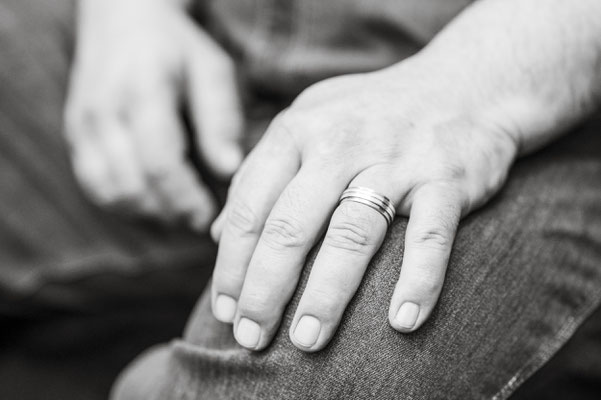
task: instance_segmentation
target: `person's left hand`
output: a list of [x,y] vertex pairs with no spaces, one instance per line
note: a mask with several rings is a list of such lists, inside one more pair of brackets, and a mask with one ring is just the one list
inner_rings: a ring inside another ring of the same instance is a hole
[[212,286],[212,308],[217,319],[234,324],[235,337],[242,346],[255,350],[264,349],[274,336],[286,306],[295,290],[307,254],[325,232],[325,236],[291,326],[290,335],[292,342],[303,351],[321,350],[333,336],[345,309],[359,285],[370,260],[381,245],[387,230],[386,220],[376,210],[355,202],[337,203],[345,188],[355,186],[368,187],[392,200],[400,215],[409,216],[402,269],[389,309],[389,321],[393,328],[402,332],[412,332],[426,321],[438,299],[459,220],[464,215],[487,201],[502,185],[519,148],[511,132],[512,121],[491,108],[481,93],[469,84],[469,78],[436,78],[421,66],[406,62],[395,67],[374,73],[338,77],[315,85],[304,92],[289,109],[276,118],[255,150],[251,153],[234,179],[225,209],[213,226],[213,236],[220,244]]

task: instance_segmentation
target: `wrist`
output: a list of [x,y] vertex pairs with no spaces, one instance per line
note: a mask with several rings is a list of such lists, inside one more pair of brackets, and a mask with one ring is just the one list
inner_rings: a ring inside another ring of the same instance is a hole
[[540,148],[555,139],[596,109],[598,99],[594,89],[600,86],[593,84],[593,73],[582,70],[577,76],[583,79],[565,79],[565,72],[552,65],[544,65],[544,60],[533,60],[530,65],[518,65],[509,57],[501,57],[475,60],[457,55],[455,50],[439,47],[433,50],[427,49],[391,68],[397,77],[402,76],[404,81],[408,78],[423,88],[424,94],[435,102],[441,117],[462,115],[480,123],[496,126],[511,136],[518,148],[519,155],[524,155]]
[[541,8],[543,1],[489,0],[476,3],[467,9],[444,29],[430,44],[414,57],[414,62],[431,75],[430,79],[448,81],[446,89],[460,94],[452,100],[458,104],[451,107],[467,106],[471,115],[482,115],[504,127],[514,135],[522,154],[535,150],[552,140],[586,117],[598,107],[601,94],[601,71],[598,66],[601,55],[600,25],[595,17],[601,9],[600,3],[593,0],[583,0],[575,6],[556,0]]

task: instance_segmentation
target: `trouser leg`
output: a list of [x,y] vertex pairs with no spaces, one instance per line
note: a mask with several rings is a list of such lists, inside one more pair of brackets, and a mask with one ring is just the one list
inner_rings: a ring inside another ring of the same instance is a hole
[[0,399],[104,399],[114,378],[127,362],[147,346],[180,334],[187,314],[204,285],[213,263],[215,248],[208,236],[193,235],[187,231],[125,220],[105,212],[92,205],[81,193],[71,171],[67,148],[62,135],[62,111],[69,75],[69,67],[73,46],[74,0],[0,0]]
[[[282,326],[273,343],[265,352],[253,353],[238,346],[232,337],[231,326],[219,323],[211,315],[208,293],[202,298],[190,320],[185,337],[140,357],[121,378],[114,391],[115,399],[371,399],[453,399],[506,398],[561,347],[601,301],[601,120],[597,119],[548,148],[517,162],[503,191],[485,207],[469,216],[460,225],[440,301],[428,322],[414,334],[400,334],[387,324],[388,305],[400,270],[406,221],[401,218],[394,223],[381,250],[372,261],[364,280],[346,313],[336,336],[325,350],[315,354],[304,353],[292,346],[288,338],[290,323],[315,255],[310,256],[297,292],[286,312]],[[154,379],[151,387],[146,378],[149,373]]]

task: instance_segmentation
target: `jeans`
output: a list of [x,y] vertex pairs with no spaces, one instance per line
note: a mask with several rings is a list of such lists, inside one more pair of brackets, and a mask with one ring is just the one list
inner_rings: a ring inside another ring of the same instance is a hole
[[[553,145],[517,163],[504,189],[486,206],[461,222],[440,301],[428,323],[416,333],[403,336],[387,326],[387,308],[401,265],[406,219],[398,218],[391,228],[381,250],[372,261],[361,287],[347,310],[336,337],[324,351],[308,355],[294,348],[287,339],[290,322],[308,276],[317,248],[308,259],[299,287],[286,312],[281,328],[270,348],[260,353],[252,353],[235,344],[230,326],[219,323],[211,316],[208,293],[202,296],[182,338],[148,352],[131,366],[115,388],[114,399],[298,399],[375,398],[384,399],[505,398],[546,362],[601,301],[601,119],[597,118]],[[314,82],[332,75],[372,70],[392,64],[420,49],[439,28],[471,1],[355,0],[310,1],[206,1],[205,14],[216,34],[239,56],[245,75],[252,84],[282,96],[293,95]]]
[[208,236],[194,235],[182,229],[166,228],[146,222],[132,222],[105,212],[92,205],[82,194],[73,176],[61,128],[61,118],[73,44],[73,0],[0,0],[0,400],[68,400],[73,399],[102,400],[107,398],[110,386],[124,365],[147,347],[181,334],[183,324],[210,274],[215,254],[215,246]]
[[[518,162],[505,188],[491,203],[462,222],[441,300],[428,324],[413,335],[401,335],[387,326],[386,309],[399,271],[406,220],[397,219],[348,311],[336,338],[324,352],[305,355],[288,343],[287,330],[298,296],[298,292],[286,313],[284,324],[273,345],[258,355],[239,348],[232,339],[231,328],[212,319],[205,295],[191,317],[183,339],[151,349],[126,371],[114,390],[114,398],[210,398],[506,398],[559,349],[601,300],[601,121],[598,117],[543,151]],[[104,368],[96,353],[124,352],[116,339],[125,336],[138,341],[117,358],[120,364],[142,347],[179,335],[181,321],[174,314],[185,315],[190,299],[198,295],[211,268],[215,249],[208,238],[184,231],[122,220],[94,207],[83,198],[72,176],[59,126],[72,46],[72,1],[0,0],[0,239],[0,307],[3,327],[0,354],[0,397],[8,399],[50,398],[94,398],[87,383]],[[265,119],[260,107],[250,113],[258,120]],[[311,255],[299,289],[300,293],[313,259]],[[589,345],[584,353],[594,354],[595,347]],[[589,375],[578,375],[579,384]],[[170,328],[158,332],[164,322]],[[39,370],[27,369],[33,363]]]
[[203,296],[189,321],[184,338],[150,351],[133,364],[115,389],[114,400],[153,399],[449,399],[505,399],[560,348],[601,301],[601,119],[597,118],[567,137],[516,164],[504,189],[486,206],[463,220],[457,236],[440,301],[429,321],[417,333],[401,334],[387,326],[387,308],[401,265],[406,219],[398,218],[392,226],[381,250],[372,261],[361,287],[348,309],[335,338],[324,351],[314,354],[302,353],[289,342],[288,331],[295,308],[309,273],[315,252],[310,256],[300,285],[285,315],[283,324],[271,347],[260,353],[249,352],[235,343],[229,326],[216,321],[211,315],[208,292]]

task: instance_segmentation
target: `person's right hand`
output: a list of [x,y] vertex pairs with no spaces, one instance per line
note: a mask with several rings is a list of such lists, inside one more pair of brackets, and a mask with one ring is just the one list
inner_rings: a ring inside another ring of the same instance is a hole
[[206,34],[198,28],[177,0],[126,0],[114,1],[84,0],[80,5],[78,42],[65,113],[65,131],[71,150],[75,175],[85,191],[96,204],[132,214],[157,217],[165,221],[183,220],[198,231],[207,228],[216,210],[212,196],[186,158],[187,142],[180,117],[182,103],[189,107],[201,156],[210,168],[220,176],[229,176],[236,170],[243,156],[238,142],[243,122],[233,63],[227,54]]

